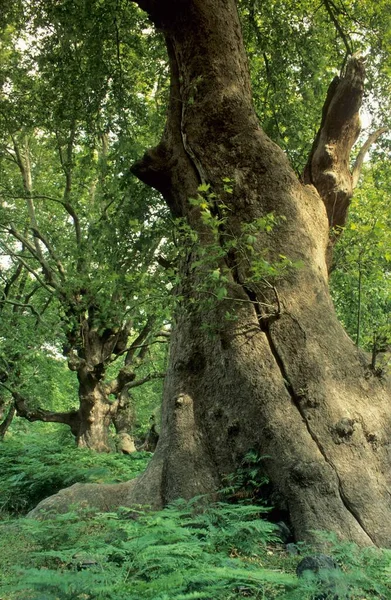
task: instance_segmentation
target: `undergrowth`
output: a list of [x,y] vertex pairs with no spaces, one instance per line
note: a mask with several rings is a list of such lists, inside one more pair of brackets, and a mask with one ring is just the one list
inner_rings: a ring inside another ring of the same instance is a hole
[[125,481],[134,477],[143,472],[150,458],[150,453],[138,453],[128,456],[116,453],[108,454],[98,454],[90,450],[76,448],[72,436],[59,435],[57,431],[49,432],[44,435],[28,433],[9,438],[0,444],[0,514],[9,513],[14,515],[26,513],[43,499],[77,482],[92,482],[107,483]]
[[332,535],[318,534],[322,551],[333,557],[340,567],[312,577],[297,578],[295,569],[302,557],[317,551],[301,543],[296,546],[297,554],[288,553],[276,534],[277,528],[267,520],[268,510],[261,503],[261,487],[265,485],[261,459],[254,451],[245,456],[239,469],[228,481],[222,495],[229,502],[207,503],[204,497],[187,502],[180,500],[161,511],[148,513],[139,507],[99,515],[81,509],[40,522],[20,516],[43,498],[78,481],[110,482],[129,479],[143,471],[150,457],[147,453],[129,456],[99,454],[75,448],[70,439],[54,433],[45,435],[17,435],[1,445],[0,466],[0,600],[237,600],[245,598],[256,600],[391,600],[391,551],[370,548],[361,549],[352,544],[338,542]]
[[229,600],[245,598],[261,600],[308,600],[316,598],[339,600],[389,600],[391,596],[391,552],[372,549],[360,549],[353,545],[339,543],[331,536],[323,536],[322,545],[339,563],[340,569],[325,574],[319,579],[297,579],[294,569],[302,556],[314,550],[301,544],[299,556],[289,555],[276,538],[274,526],[265,519],[265,510],[258,506],[221,503],[206,505],[200,498],[190,502],[178,501],[162,511],[146,514],[140,509],[123,509],[115,513],[94,515],[90,512],[68,513],[43,522],[25,518],[4,521],[0,526],[0,546],[1,600]]

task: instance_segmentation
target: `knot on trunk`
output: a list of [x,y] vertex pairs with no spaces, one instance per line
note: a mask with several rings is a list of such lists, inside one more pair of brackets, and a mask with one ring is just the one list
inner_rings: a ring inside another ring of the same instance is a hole
[[338,444],[345,441],[349,441],[349,440],[353,434],[355,429],[354,430],[355,421],[351,419],[347,418],[343,418],[334,426],[334,431],[336,435],[335,442]]

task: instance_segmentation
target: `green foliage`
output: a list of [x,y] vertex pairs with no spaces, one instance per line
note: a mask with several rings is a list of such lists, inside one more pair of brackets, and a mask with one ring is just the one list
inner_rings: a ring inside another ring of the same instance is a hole
[[[361,548],[350,542],[341,542],[335,534],[324,532],[317,532],[318,545],[322,546],[322,552],[334,558],[339,568],[328,570],[320,570],[319,577],[310,572],[300,579],[296,588],[281,595],[281,600],[300,600],[308,598],[325,598],[325,600],[336,598],[343,600],[385,600],[389,598],[391,593],[391,581],[390,577],[391,559],[391,551],[385,549]],[[298,547],[302,555],[314,553],[313,549],[308,545],[299,543]]]
[[[188,504],[180,501],[158,513],[146,515],[138,511],[92,517],[87,514],[83,520],[71,514],[60,516],[53,520],[40,523],[25,521],[6,523],[0,528],[2,541],[12,536],[16,525],[30,552],[30,560],[19,556],[17,570],[13,570],[8,557],[5,570],[7,578],[6,598],[56,599],[89,598],[139,600],[143,599],[164,600],[185,600],[207,598],[223,599],[240,597],[239,589],[246,589],[250,596],[255,598],[270,593],[271,599],[278,591],[295,584],[295,577],[255,564],[259,556],[266,554],[266,544],[273,540],[272,526],[259,518],[260,507],[229,506],[223,503],[205,507],[199,499]],[[244,550],[252,555],[252,560],[236,557]]]
[[[199,185],[197,197],[189,199],[190,206],[200,213],[201,223],[200,229],[196,231],[181,219],[176,224],[179,235],[182,258],[186,261],[190,251],[194,256],[190,267],[193,279],[192,288],[187,299],[189,304],[195,305],[197,310],[206,311],[217,302],[235,299],[230,296],[229,284],[232,279],[232,271],[240,270],[243,285],[250,288],[265,285],[269,288],[281,278],[301,266],[300,262],[291,260],[282,254],[276,259],[271,259],[268,244],[268,236],[284,222],[287,218],[270,213],[249,222],[242,223],[238,229],[236,222],[232,223],[230,217],[231,210],[228,199],[234,184],[229,178],[223,178],[221,198],[211,189],[209,184]],[[181,285],[180,279],[177,274],[172,284]],[[228,312],[225,316],[229,319],[235,316]],[[184,298],[179,295],[179,301]],[[197,297],[192,294],[195,290]]]
[[353,340],[360,346],[371,352],[376,344],[385,347],[391,343],[391,278],[390,274],[391,256],[391,224],[388,199],[391,189],[389,165],[384,161],[379,161],[365,170],[363,181],[353,200],[348,223],[337,245],[335,255],[335,265],[331,280],[331,289],[339,317]]
[[[372,129],[390,122],[390,97],[389,92],[391,69],[389,52],[391,31],[391,19],[387,0],[375,3],[370,0],[335,2],[327,0],[314,4],[311,0],[276,0],[261,2],[257,0],[239,0],[239,7],[250,68],[255,108],[266,133],[285,150],[298,173],[302,173],[321,117],[321,113],[328,87],[335,76],[341,74],[348,55],[360,51],[366,56],[367,84],[367,93],[364,99],[364,114],[372,114]],[[380,144],[389,148],[389,140],[383,139]]]
[[225,486],[221,491],[222,495],[231,502],[234,502],[246,500],[250,502],[255,503],[260,500],[262,501],[262,493],[264,486],[268,483],[268,479],[265,474],[262,461],[266,458],[261,456],[254,450],[250,450],[243,458],[239,466],[234,473],[227,475],[224,480]]
[[207,600],[251,598],[259,600],[313,600],[319,593],[346,600],[384,600],[391,595],[391,551],[363,548],[339,542],[331,535],[319,534],[319,540],[325,551],[337,561],[339,569],[321,572],[319,577],[296,578],[295,567],[304,555],[314,553],[314,548],[298,543],[301,555],[290,556],[274,538],[274,526],[261,518],[262,510],[259,506],[230,505],[224,503],[206,504],[203,497],[188,502],[181,500],[156,513],[146,513],[138,508],[121,510],[116,513],[95,515],[88,512],[68,513],[42,522],[26,519],[4,521],[0,526],[0,564],[2,572],[2,599],[7,600]]
[[[132,3],[81,0],[62,4],[43,0],[27,6],[19,5],[9,12],[9,23],[0,33],[0,130],[0,249],[5,258],[1,266],[0,307],[2,314],[0,333],[0,357],[6,364],[8,391],[15,391],[26,398],[29,410],[37,407],[59,411],[64,398],[69,409],[76,406],[76,381],[77,357],[95,365],[99,352],[88,356],[87,330],[104,347],[108,339],[115,343],[101,352],[100,377],[111,364],[110,377],[114,381],[126,359],[125,350],[150,320],[156,329],[169,317],[165,274],[156,261],[156,253],[168,244],[163,219],[167,212],[159,196],[130,177],[129,167],[147,146],[155,142],[162,128],[166,79],[160,38],[148,25],[145,15]],[[63,375],[63,390],[45,385],[52,352],[67,357],[74,374]],[[164,372],[163,353],[149,373]],[[132,367],[139,368],[138,360],[148,353],[142,349],[135,352]],[[0,408],[7,406],[5,400],[0,400]],[[122,339],[116,345],[115,336]]]
[[15,433],[4,441],[1,446],[0,465],[0,513],[24,513],[31,509],[41,500],[77,482],[92,482],[103,483],[125,481],[136,476],[145,469],[150,457],[149,453],[138,453],[128,456],[120,454],[99,454],[87,449],[76,449],[71,435],[60,434],[59,430],[53,427],[51,431],[37,424],[37,433]]

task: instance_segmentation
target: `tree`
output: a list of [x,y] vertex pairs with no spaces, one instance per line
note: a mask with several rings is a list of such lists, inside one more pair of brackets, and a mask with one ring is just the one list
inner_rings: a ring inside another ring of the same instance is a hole
[[332,294],[336,305],[337,313],[349,334],[356,344],[372,353],[372,366],[380,376],[387,363],[386,355],[391,341],[391,302],[389,267],[391,260],[391,239],[390,216],[388,208],[390,177],[388,161],[376,156],[366,168],[363,183],[355,195],[349,221],[335,252],[331,280]]
[[[181,279],[177,292],[182,301],[177,311],[163,401],[162,430],[155,455],[145,474],[125,487],[100,489],[99,496],[92,488],[80,487],[48,500],[41,508],[64,504],[79,497],[98,503],[140,502],[159,506],[175,498],[218,491],[225,474],[233,471],[250,447],[264,456],[265,470],[274,489],[273,501],[288,513],[297,538],[309,538],[314,529],[326,529],[362,544],[391,545],[389,478],[389,386],[369,369],[368,357],[353,344],[338,321],[329,295],[328,282],[331,248],[336,236],[329,229],[344,225],[353,189],[353,178],[349,168],[349,155],[359,133],[359,111],[363,96],[365,68],[361,56],[351,55],[341,76],[334,78],[327,95],[321,123],[301,181],[291,167],[285,154],[261,129],[253,107],[250,80],[235,0],[141,0],[137,1],[164,36],[170,63],[171,85],[167,122],[162,141],[133,166],[133,173],[162,193],[173,215],[185,219],[198,238],[181,264]],[[205,283],[212,269],[225,291],[202,311]],[[216,229],[222,251],[205,263],[203,250],[216,249]],[[255,235],[241,243],[254,223],[259,225]],[[264,220],[274,212],[275,226],[267,227]],[[253,259],[254,255],[262,258],[263,271]]]
[[[45,29],[38,39],[27,39],[24,57],[18,47],[21,37],[11,28],[3,34],[2,94],[0,100],[2,123],[0,157],[3,173],[0,192],[1,202],[0,247],[13,268],[26,279],[34,291],[22,305],[17,295],[5,295],[0,304],[20,305],[18,327],[30,310],[40,322],[50,315],[45,342],[64,354],[70,370],[77,374],[79,404],[77,408],[63,411],[51,409],[30,396],[19,365],[19,383],[2,382],[12,394],[17,415],[29,420],[63,423],[70,427],[78,445],[101,451],[109,451],[109,426],[113,422],[123,451],[135,450],[132,434],[134,411],[130,390],[165,373],[153,367],[142,377],[136,377],[138,368],[148,355],[149,344],[168,341],[154,337],[167,313],[154,302],[154,297],[165,298],[165,279],[156,262],[156,251],[164,246],[159,204],[149,195],[150,204],[145,206],[142,189],[133,186],[132,203],[123,204],[123,154],[130,151],[131,139],[124,141],[121,132],[123,116],[118,114],[117,99],[104,76],[110,68],[105,63],[99,73],[87,60],[90,45],[94,46],[93,62],[98,59],[96,41],[91,35],[83,38],[90,30],[86,22],[76,35],[73,14],[65,15],[54,8],[51,14],[54,31]],[[38,27],[45,25],[45,11],[38,13]],[[123,67],[119,77],[126,80],[128,73]],[[42,306],[33,304],[37,296]],[[68,90],[64,103],[64,84]],[[85,95],[90,95],[91,101],[85,102]],[[133,117],[130,106],[127,118]],[[22,352],[19,363],[26,358]],[[34,338],[33,326],[29,334]]]
[[[77,374],[79,407],[68,411],[49,410],[28,399],[23,391],[23,377],[11,390],[17,415],[29,420],[64,423],[70,427],[78,445],[101,451],[109,451],[109,425],[113,422],[123,451],[135,450],[131,431],[134,424],[134,408],[131,401],[130,389],[164,374],[153,370],[143,378],[136,378],[136,370],[147,354],[151,339],[159,327],[163,312],[152,317],[151,309],[152,281],[159,277],[157,272],[149,276],[147,272],[159,240],[154,239],[155,226],[145,235],[139,230],[128,231],[128,248],[123,258],[118,254],[123,240],[118,244],[111,243],[111,251],[103,251],[108,237],[112,238],[114,223],[105,226],[106,201],[97,220],[91,215],[91,220],[83,225],[79,210],[67,196],[72,178],[72,169],[67,170],[64,194],[52,196],[41,189],[33,193],[34,176],[30,164],[31,151],[26,141],[22,152],[14,133],[13,148],[8,148],[8,155],[13,158],[25,185],[21,192],[15,191],[5,194],[8,204],[3,213],[2,226],[3,238],[0,244],[4,252],[27,277],[36,281],[35,291],[40,290],[56,315],[54,327],[63,344],[61,351],[67,358],[69,369]],[[59,203],[64,212],[56,213],[45,206],[36,209],[35,203],[42,198]],[[32,317],[42,319],[41,310],[32,297],[24,305],[26,311],[29,307],[36,313]],[[46,330],[46,344],[59,345],[55,335]],[[17,297],[9,296],[6,301],[18,305]],[[143,305],[139,305],[136,294],[143,294]],[[44,132],[40,131],[39,146],[43,145]],[[114,195],[110,202],[114,207],[119,203]],[[99,187],[96,183],[93,194],[99,195]],[[70,216],[74,232],[68,228]],[[19,224],[25,223],[24,231],[19,228]],[[23,311],[19,311],[20,318],[25,318]],[[44,169],[36,158],[39,169]],[[9,185],[12,180],[8,169]],[[135,248],[131,248],[131,235]],[[9,206],[12,198],[15,206]],[[95,273],[98,264],[100,273]]]
[[[0,439],[3,439],[11,424],[16,411],[15,403],[10,399],[6,390],[11,386],[17,385],[18,380],[24,377],[21,373],[21,365],[28,362],[28,355],[36,352],[39,346],[45,342],[42,336],[41,317],[47,308],[43,300],[40,288],[32,282],[21,264],[10,264],[7,269],[3,266],[0,274],[1,282],[0,311],[1,318],[0,373],[1,390],[0,411],[3,421],[0,426]],[[31,301],[35,295],[34,306]]]

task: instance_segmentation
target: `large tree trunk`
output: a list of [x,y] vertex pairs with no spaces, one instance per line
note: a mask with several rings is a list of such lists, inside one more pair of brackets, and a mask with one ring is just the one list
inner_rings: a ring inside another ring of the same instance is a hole
[[[312,530],[326,529],[361,544],[391,545],[390,434],[389,388],[372,374],[366,357],[355,347],[338,322],[329,295],[326,256],[329,245],[329,217],[335,215],[331,207],[330,185],[343,187],[349,179],[347,156],[357,135],[358,109],[361,101],[363,71],[357,58],[339,84],[340,102],[335,107],[329,97],[321,131],[310,159],[312,183],[305,186],[298,180],[282,151],[264,134],[254,114],[246,59],[234,0],[138,0],[166,39],[171,71],[171,94],[167,124],[161,144],[148,152],[133,169],[140,179],[162,192],[174,215],[185,217],[199,235],[199,244],[182,264],[182,305],[178,310],[164,392],[161,434],[156,452],[145,474],[129,487],[128,502],[143,502],[158,506],[177,498],[218,491],[224,475],[232,472],[251,447],[264,456],[265,470],[274,489],[273,501],[288,512],[297,539],[310,538]],[[211,233],[200,216],[200,208],[188,202],[197,195],[197,187],[205,181],[216,195],[209,207],[213,215],[224,215],[219,228],[220,244],[224,250],[227,238],[241,239],[243,225],[271,213],[285,217],[270,233],[259,232],[254,246],[256,253],[275,263],[281,254],[303,264],[273,282],[251,278],[251,255],[236,246],[216,260],[216,266],[227,281],[227,297],[203,310],[200,290],[206,267],[199,264],[200,248],[211,245]],[[351,189],[331,198],[339,206],[338,223],[343,222]],[[329,108],[345,108],[334,119],[333,131],[324,127]],[[223,178],[232,179],[232,194],[225,192]],[[320,175],[328,170],[328,182]]]
[[[326,170],[330,181],[337,172],[332,184],[345,192],[331,198],[338,207],[338,224],[343,222],[350,194],[348,156],[358,133],[358,111],[361,99],[363,70],[359,59],[353,59],[344,81],[340,80],[336,108],[329,97],[323,119],[331,105],[335,112],[332,132],[323,126],[312,155],[313,172],[324,187],[300,184],[282,151],[261,131],[252,107],[249,77],[234,0],[139,1],[165,35],[170,58],[172,83],[169,115],[163,141],[134,168],[138,176],[161,191],[174,213],[185,217],[198,232],[202,243],[208,244],[208,234],[200,223],[199,208],[190,206],[188,199],[196,196],[199,183],[208,182],[218,198],[212,210],[219,212],[219,199],[228,207],[220,236],[233,234],[240,238],[242,225],[270,213],[287,218],[269,234],[259,234],[255,247],[260,254],[267,248],[269,261],[277,261],[280,254],[304,264],[274,283],[278,295],[265,284],[251,282],[247,258],[233,249],[220,264],[220,269],[229,279],[229,298],[215,304],[214,310],[189,310],[189,301],[180,313],[172,340],[170,364],[165,388],[162,430],[155,461],[162,465],[161,499],[163,503],[179,496],[187,497],[218,489],[223,475],[232,471],[249,448],[256,448],[265,458],[265,468],[273,485],[275,501],[288,510],[297,538],[306,537],[312,529],[331,530],[356,542],[391,545],[390,509],[389,396],[383,383],[371,375],[365,356],[359,353],[338,322],[329,296],[326,257],[329,227],[328,213],[336,221],[331,205],[330,184],[318,175]],[[192,269],[193,254],[184,267],[184,295],[187,301],[198,283],[197,269]],[[224,193],[223,178],[233,180],[233,195]],[[322,151],[330,137],[338,142],[329,154]],[[224,317],[227,311],[236,316],[233,322]]]

